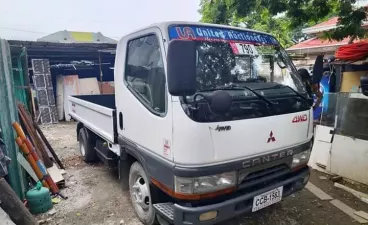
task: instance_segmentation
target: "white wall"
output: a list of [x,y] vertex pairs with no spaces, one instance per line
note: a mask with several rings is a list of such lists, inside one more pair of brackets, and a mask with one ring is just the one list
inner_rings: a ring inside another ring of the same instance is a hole
[[[331,136],[330,131],[332,127],[316,125],[315,140],[310,160],[308,165],[314,169],[321,171],[338,175],[361,183],[368,184],[368,141],[340,135],[334,135],[332,143],[331,142]],[[316,164],[317,163],[326,167],[323,169]]]

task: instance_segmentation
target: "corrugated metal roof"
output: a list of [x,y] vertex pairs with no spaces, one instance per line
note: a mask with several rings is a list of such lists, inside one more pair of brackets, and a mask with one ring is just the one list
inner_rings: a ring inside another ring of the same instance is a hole
[[311,27],[309,27],[310,29],[313,28],[323,27],[325,26],[336,25],[338,21],[338,17],[333,17],[328,20],[321,23],[315,25]]
[[[316,34],[325,31],[331,30],[336,28],[337,26],[338,21],[339,17],[333,17],[329,19],[328,20],[310,27],[303,29],[302,32],[308,34]],[[368,17],[367,20],[363,22],[362,27],[368,27]],[[363,7],[367,9],[368,9],[368,5],[364,4],[357,7]]]
[[349,37],[341,41],[329,40],[324,40],[317,37],[315,37],[299,43],[287,49],[288,50],[296,50],[312,48],[326,47],[333,46],[339,46],[343,45],[348,44],[349,40]]

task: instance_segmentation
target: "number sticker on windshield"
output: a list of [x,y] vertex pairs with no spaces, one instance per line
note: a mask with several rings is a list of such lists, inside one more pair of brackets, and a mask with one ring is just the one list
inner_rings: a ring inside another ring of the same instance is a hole
[[254,56],[259,54],[258,53],[254,45],[249,44],[237,43],[230,43],[234,54],[237,55],[250,55]]

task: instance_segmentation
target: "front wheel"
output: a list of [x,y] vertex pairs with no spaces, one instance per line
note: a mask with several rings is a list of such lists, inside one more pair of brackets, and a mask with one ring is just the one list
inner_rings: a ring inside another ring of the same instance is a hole
[[131,166],[129,176],[129,187],[132,204],[136,214],[139,219],[142,223],[146,225],[150,225],[157,224],[155,211],[153,207],[152,202],[150,191],[149,182],[146,174],[143,168],[139,162],[134,162]]

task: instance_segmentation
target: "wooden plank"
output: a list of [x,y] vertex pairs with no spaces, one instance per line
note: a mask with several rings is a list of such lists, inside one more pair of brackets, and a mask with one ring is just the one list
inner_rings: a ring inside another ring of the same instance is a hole
[[10,217],[16,224],[29,225],[34,225],[38,224],[35,220],[33,216],[16,195],[12,189],[5,180],[6,179],[0,178],[0,197],[1,207]]
[[61,169],[65,169],[64,165],[62,163],[58,157],[56,153],[50,144],[40,128],[37,124],[33,122],[33,124],[42,140],[48,149],[49,151],[52,155],[54,159],[60,168]]
[[58,120],[64,120],[65,115],[64,114],[64,93],[63,80],[63,76],[61,75],[57,75],[56,78],[56,103],[58,116]]
[[58,182],[64,181],[64,179],[62,175],[60,170],[56,167],[56,165],[51,166],[53,167],[47,168],[47,171],[49,175],[50,175],[52,179],[55,183],[60,183]]
[[63,79],[63,84],[64,92],[63,90],[64,96],[64,114],[66,122],[71,120],[71,116],[69,115],[68,100],[68,96],[79,95],[79,80],[78,75],[70,75],[68,76],[64,76]]
[[360,85],[360,77],[364,76],[368,71],[356,71],[354,72],[344,72],[342,77],[342,81],[341,88],[340,92],[357,92]]
[[348,187],[341,184],[335,182],[334,185],[336,187],[344,190],[350,193],[361,200],[363,202],[368,204],[368,195],[364,193],[360,192]]
[[39,180],[37,176],[28,162],[21,153],[18,152],[17,156],[17,160],[21,166],[25,169],[27,173],[31,176],[33,180],[37,182],[38,180],[39,182]]
[[330,200],[334,199],[332,197],[310,182],[308,182],[306,186],[305,186],[307,190],[308,190],[314,194],[315,195],[322,200]]
[[37,133],[36,129],[34,128],[32,119],[30,115],[22,104],[18,104],[19,114],[28,134],[29,135],[32,142],[35,147],[36,151],[38,155],[42,160],[42,161],[47,168],[51,167],[53,163],[52,162],[49,157],[46,149]]
[[358,222],[362,224],[364,224],[368,223],[368,220],[366,220],[362,218],[361,217],[354,214],[355,210],[350,207],[342,202],[336,199],[335,199],[330,202],[333,205]]
[[100,94],[100,90],[99,85],[96,78],[94,77],[90,78],[87,78],[79,79],[79,94],[82,95],[98,95]]
[[358,211],[354,212],[354,214],[366,220],[368,220],[368,213],[367,213],[363,211]]

